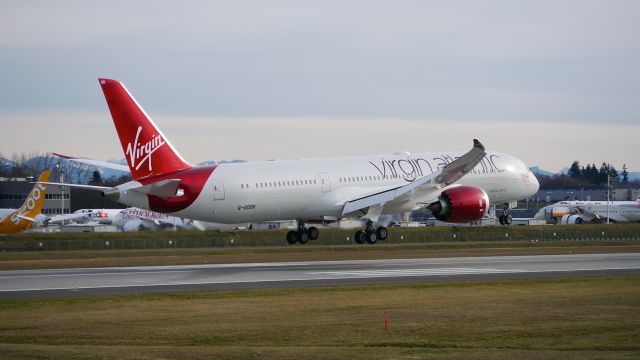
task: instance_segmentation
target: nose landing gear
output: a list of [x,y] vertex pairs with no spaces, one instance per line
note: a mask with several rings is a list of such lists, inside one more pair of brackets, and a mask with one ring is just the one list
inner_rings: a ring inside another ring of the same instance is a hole
[[509,225],[511,224],[513,219],[511,215],[509,213],[509,209],[508,205],[504,207],[502,215],[500,215],[498,219],[500,224],[503,225]]

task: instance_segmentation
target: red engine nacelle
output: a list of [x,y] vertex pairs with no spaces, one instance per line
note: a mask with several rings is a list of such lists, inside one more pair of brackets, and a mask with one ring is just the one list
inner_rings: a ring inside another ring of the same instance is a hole
[[457,186],[446,189],[442,192],[437,201],[429,205],[428,208],[438,220],[455,223],[466,223],[476,221],[481,219],[489,207],[489,200],[488,196],[484,190],[478,187],[472,186]]

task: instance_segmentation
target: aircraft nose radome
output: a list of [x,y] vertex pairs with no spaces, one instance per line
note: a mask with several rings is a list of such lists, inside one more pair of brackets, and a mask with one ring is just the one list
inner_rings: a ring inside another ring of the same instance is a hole
[[534,173],[529,170],[529,176],[530,180],[534,187],[534,193],[536,193],[539,191],[540,185],[538,180]]

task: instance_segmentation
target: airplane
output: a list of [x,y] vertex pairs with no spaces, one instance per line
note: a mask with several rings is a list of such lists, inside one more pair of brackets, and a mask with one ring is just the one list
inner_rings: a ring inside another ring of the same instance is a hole
[[610,222],[618,222],[622,223],[635,222],[640,222],[640,197],[635,201],[609,201],[607,207],[607,201],[563,201],[541,208],[533,218],[540,220],[546,220],[547,223],[554,224],[572,224],[595,223],[601,223],[608,218]]
[[236,224],[230,225],[226,227],[222,224],[217,224],[188,219],[172,216],[166,214],[144,209],[133,207],[123,209],[80,209],[69,215],[64,219],[60,218],[57,220],[69,220],[83,224],[94,223],[92,224],[114,225],[120,230],[126,232],[132,232],[148,230],[157,230],[169,228],[175,228],[183,230],[195,230],[216,229],[225,228],[234,229],[242,225]]
[[0,209],[0,233],[16,233],[24,231],[30,228],[35,224],[41,223],[45,217],[41,212],[42,207],[46,191],[46,184],[50,175],[50,170],[44,170],[41,174],[37,182],[30,192],[22,206],[18,209]]
[[108,199],[128,205],[186,218],[223,223],[235,223],[297,219],[298,229],[287,232],[286,240],[290,245],[318,239],[319,231],[313,224],[333,222],[343,218],[366,219],[365,229],[356,231],[355,242],[373,244],[388,237],[386,224],[378,222],[382,215],[402,213],[421,208],[428,208],[438,220],[456,223],[466,223],[479,220],[487,213],[491,204],[509,203],[535,194],[540,186],[536,178],[523,161],[510,155],[489,151],[476,139],[469,152],[405,153],[369,156],[235,163],[193,167],[182,157],[121,82],[100,77],[100,83],[127,161],[133,180],[114,187],[63,184],[100,191]]

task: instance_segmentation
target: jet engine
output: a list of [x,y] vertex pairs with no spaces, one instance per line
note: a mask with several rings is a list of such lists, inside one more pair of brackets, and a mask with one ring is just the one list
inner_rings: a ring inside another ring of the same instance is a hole
[[561,220],[561,224],[582,224],[588,222],[582,215],[578,214],[573,214],[569,215],[564,215]]
[[142,220],[131,220],[126,222],[123,226],[123,231],[128,232],[132,232],[143,231],[146,229],[144,225]]
[[480,220],[489,208],[489,200],[488,196],[484,190],[478,187],[472,186],[461,186],[463,185],[446,189],[441,193],[436,202],[432,203],[427,207],[433,214],[436,219],[443,221],[454,223],[467,223]]

